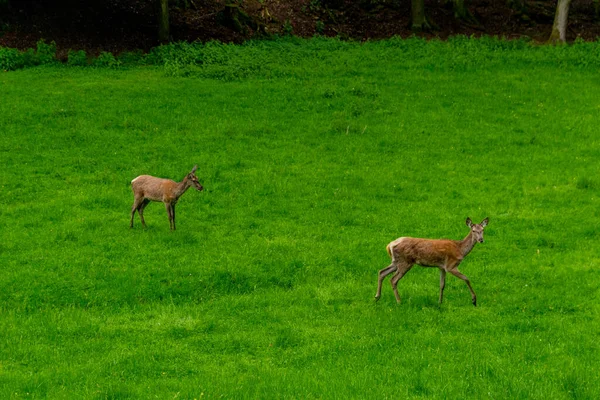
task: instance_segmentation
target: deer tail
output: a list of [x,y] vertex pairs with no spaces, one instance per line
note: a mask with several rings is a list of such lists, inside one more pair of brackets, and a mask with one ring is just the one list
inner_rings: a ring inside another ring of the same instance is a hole
[[388,254],[392,260],[392,262],[394,258],[393,256],[392,247],[392,243],[389,243],[386,247],[386,249],[388,253]]

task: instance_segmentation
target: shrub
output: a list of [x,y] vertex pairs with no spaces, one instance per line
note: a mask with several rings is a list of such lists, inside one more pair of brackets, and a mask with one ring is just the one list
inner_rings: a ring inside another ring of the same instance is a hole
[[118,56],[118,60],[121,64],[126,65],[139,65],[144,64],[144,55],[142,51],[141,50],[138,50],[130,52],[125,52]]
[[45,43],[42,39],[37,44],[37,50],[29,49],[22,52],[16,49],[0,47],[0,70],[7,71],[14,70],[26,67],[30,67],[42,64],[48,64],[56,62],[56,44],[53,42],[49,44]]
[[290,21],[289,19],[284,21],[283,30],[284,35],[293,35],[293,26]]
[[5,71],[9,71],[24,67],[22,54],[18,50],[9,48],[0,47],[0,70]]
[[28,49],[22,53],[23,62],[23,66],[26,67],[30,67],[38,65],[38,59],[35,50],[31,48]]
[[116,68],[121,65],[121,62],[115,58],[113,54],[109,52],[101,52],[94,62],[94,66],[101,67]]
[[55,63],[57,61],[56,56],[56,44],[53,40],[51,43],[47,43],[42,39],[37,42],[37,52],[36,50],[37,63],[42,65],[47,64]]
[[146,57],[146,61],[150,64],[157,65],[164,65],[168,62],[184,65],[197,64],[202,64],[204,56],[204,48],[209,46],[213,43],[219,43],[217,42],[210,42],[204,45],[198,43],[176,42],[154,48],[151,51]]
[[317,20],[316,23],[316,27],[315,29],[318,34],[323,34],[325,30],[325,25],[323,21],[319,20]]
[[179,62],[176,60],[166,60],[164,65],[165,75],[173,77],[178,77],[201,76],[201,68],[193,64],[187,64]]
[[87,56],[84,50],[75,51],[71,50],[70,50],[68,54],[68,62],[67,62],[69,66],[86,66],[88,65]]

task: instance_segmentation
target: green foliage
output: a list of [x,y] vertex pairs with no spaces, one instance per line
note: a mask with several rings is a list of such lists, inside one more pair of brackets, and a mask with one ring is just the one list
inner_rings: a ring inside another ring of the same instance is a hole
[[[416,71],[459,71],[500,68],[504,65],[527,66],[534,69],[541,65],[569,66],[579,68],[600,68],[600,51],[597,43],[579,41],[570,46],[558,47],[536,46],[525,40],[504,40],[494,37],[472,38],[457,36],[445,41],[434,40],[428,41],[417,38],[406,39],[396,38],[378,42],[356,43],[318,37],[308,40],[291,37],[284,37],[268,41],[251,41],[241,45],[233,45],[215,42],[205,44],[180,42],[154,48],[143,60],[147,64],[163,66],[168,76],[213,78],[229,81],[253,77],[266,79],[312,75],[319,76],[320,66],[350,64],[346,67],[339,67],[339,74],[350,75],[356,70],[366,68],[378,68],[378,61],[359,56],[362,51],[376,51],[383,61],[402,64],[404,68]],[[300,59],[305,60],[301,64],[295,61]]]
[[57,62],[56,55],[57,47],[56,49],[56,44],[54,41],[47,43],[42,39],[37,42],[36,49],[37,64],[40,65],[56,63]]
[[5,71],[9,71],[19,69],[24,67],[25,63],[22,53],[15,49],[0,47],[0,70]]
[[0,70],[9,71],[32,66],[39,65],[38,58],[36,54],[32,48],[22,52],[15,49],[4,48],[0,47]]
[[283,31],[284,35],[288,35],[289,36],[293,35],[293,26],[290,21],[286,19],[283,26]]
[[72,50],[71,49],[68,53],[68,60],[67,64],[70,66],[87,66],[88,64],[87,56],[85,51],[83,50],[76,51]]
[[2,47],[0,47],[0,70],[7,71],[46,64],[51,64],[56,63],[56,46],[55,42],[47,43],[43,40],[40,40],[37,44],[35,52],[33,49],[28,49],[24,51]]
[[[253,77],[267,79],[298,76],[309,74],[319,75],[319,68],[310,67],[330,64],[341,65],[345,62],[351,62],[347,68],[340,67],[340,73],[352,75],[352,71],[364,68],[377,67],[378,62],[359,56],[364,49],[377,52],[384,61],[403,64],[403,68],[419,71],[461,71],[500,68],[505,65],[535,68],[542,66],[559,66],[592,69],[600,69],[600,48],[597,42],[576,41],[571,46],[538,46],[526,40],[505,40],[495,37],[470,38],[465,36],[455,36],[445,41],[414,38],[407,39],[395,38],[384,41],[357,43],[317,37],[307,40],[287,36],[271,40],[246,42],[242,46],[217,42],[199,43],[178,42],[156,47],[145,55],[140,52],[125,53],[116,58],[110,53],[105,52],[91,62],[93,66],[113,68],[123,65],[162,65],[167,76],[178,77],[197,77],[230,81]],[[9,70],[55,62],[56,46],[41,41],[33,58],[30,50],[24,53],[15,50],[2,48],[2,69]],[[304,60],[301,64],[295,61]]]
[[317,20],[315,24],[316,24],[316,32],[319,34],[323,34],[325,30],[325,25],[323,21],[319,20]]
[[[144,57],[142,51],[138,51],[134,52],[128,52],[121,54],[117,59],[111,52],[101,52],[99,56],[91,60],[91,64],[95,67],[102,68],[117,68],[123,65],[127,65],[131,66],[143,64]],[[69,51],[67,64],[70,66],[86,66],[90,65],[85,51],[81,50],[79,51]]]
[[121,65],[121,61],[116,59],[114,55],[112,53],[108,52],[101,52],[99,56],[93,61],[93,65],[97,67],[113,68],[117,68]]
[[[149,64],[158,65],[163,65],[169,63],[176,63],[181,65],[202,64],[204,56],[202,50],[204,46],[198,43],[177,42],[153,48],[147,56],[146,60]],[[215,42],[210,42],[205,46],[209,47]]]
[[123,53],[118,56],[118,60],[122,65],[133,66],[140,65],[144,63],[144,53],[140,50],[136,51],[132,51]]
[[216,79],[228,81],[245,78],[251,76],[259,76],[263,66],[264,53],[251,45],[247,47],[215,42],[210,42],[206,44],[181,42],[155,48],[146,59],[148,63],[162,65],[167,76],[192,76]]
[[[0,211],[0,382],[0,398],[432,398],[599,398],[597,328],[600,316],[597,253],[600,191],[597,83],[598,43],[552,48],[495,39],[457,38],[450,42],[399,39],[362,43],[320,38],[305,40],[292,37],[235,46],[224,44],[174,44],[155,49],[140,68],[70,68],[59,65],[1,74],[0,149],[2,156]],[[384,246],[398,236],[463,238],[467,215],[478,222],[489,215],[485,244],[478,244],[459,268],[470,278],[480,304],[474,309],[465,283],[448,276],[444,304],[437,306],[439,275],[436,270],[415,267],[398,283],[402,304],[397,306],[387,280],[380,301],[374,304],[377,271],[390,263]],[[178,231],[170,232],[164,205],[151,203],[144,213],[148,228],[142,230],[138,217],[130,230],[131,180],[142,173],[181,180],[195,163],[205,191],[188,191],[177,204]],[[166,76],[168,63],[190,71]]]
[[241,46],[236,46],[214,42],[203,44],[176,43],[154,49],[146,59],[149,64],[164,65],[168,76],[195,76],[228,80],[246,78],[251,76],[269,78],[287,75],[318,73],[319,69],[293,62],[299,58],[310,58],[314,66],[340,63],[352,57],[354,64],[340,72],[347,74],[354,69],[373,67],[376,62],[356,56],[366,48],[376,50],[385,61],[403,63],[405,68],[416,70],[462,71],[479,69],[483,66],[487,69],[497,68],[507,64],[535,68],[541,64],[589,68],[600,68],[600,49],[597,43],[579,41],[570,46],[559,47],[545,46],[536,46],[525,40],[504,40],[493,37],[484,37],[479,39],[457,36],[446,41],[396,38],[379,42],[368,42],[364,44],[317,38],[302,40],[292,37],[280,38],[276,40],[248,42]]

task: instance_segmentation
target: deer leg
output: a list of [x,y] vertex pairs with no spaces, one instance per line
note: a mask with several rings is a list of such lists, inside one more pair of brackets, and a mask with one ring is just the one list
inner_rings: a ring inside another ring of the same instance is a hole
[[391,265],[379,271],[378,276],[378,284],[377,291],[375,296],[375,300],[378,301],[381,296],[381,289],[384,278],[396,270],[396,266],[393,262]]
[[139,206],[137,210],[141,220],[142,225],[146,228],[146,224],[143,216],[143,212],[145,208],[150,202],[150,200],[146,199],[145,198]]
[[172,220],[173,226],[173,230],[175,230],[176,229],[175,224],[176,215],[175,210],[175,204],[172,204],[171,206]]
[[445,286],[446,271],[444,269],[440,269],[440,287],[439,304],[442,304],[443,297],[443,293]]
[[168,215],[170,225],[170,229],[173,230],[173,221],[171,204],[169,203],[165,203],[165,205]]
[[135,212],[140,206],[144,200],[143,197],[135,197],[131,212],[130,227],[131,228],[133,228],[133,224]]
[[468,278],[459,271],[457,269],[453,269],[448,272],[452,273],[455,276],[464,281],[467,285],[471,293],[472,299],[472,303],[475,307],[477,304],[476,299],[476,295],[472,287]]
[[391,283],[396,299],[397,303],[401,303],[400,297],[397,290],[397,284],[400,279],[412,268],[412,264],[406,263],[399,263],[397,267],[397,271],[391,279]]

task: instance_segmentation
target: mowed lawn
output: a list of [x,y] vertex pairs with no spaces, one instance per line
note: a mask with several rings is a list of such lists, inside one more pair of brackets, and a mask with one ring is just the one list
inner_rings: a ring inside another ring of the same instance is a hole
[[[572,66],[545,52],[578,50],[504,46],[469,40],[456,44],[397,41],[362,44],[311,40],[230,48],[228,64],[173,68],[141,66],[116,69],[41,67],[0,74],[0,398],[24,398],[384,398],[599,399],[600,279],[599,247],[600,229],[600,82],[595,58]],[[397,306],[388,279],[384,282],[382,298],[374,303],[377,272],[390,263],[384,246],[400,236],[461,239],[467,235],[466,217],[477,223],[489,216],[484,238],[460,266],[478,295],[478,306],[473,308],[466,284],[448,274],[443,305],[438,305],[439,271],[414,267],[398,284],[402,303]],[[129,182],[141,173],[181,180],[196,163],[204,192],[189,189],[177,204],[177,231],[171,231],[164,205],[152,202],[144,213],[148,228],[143,229],[136,214],[134,229],[128,227],[133,196]]]

